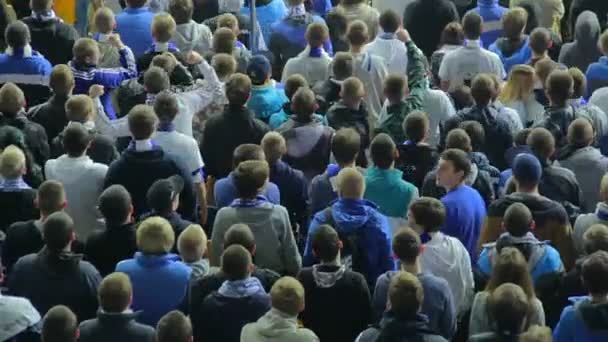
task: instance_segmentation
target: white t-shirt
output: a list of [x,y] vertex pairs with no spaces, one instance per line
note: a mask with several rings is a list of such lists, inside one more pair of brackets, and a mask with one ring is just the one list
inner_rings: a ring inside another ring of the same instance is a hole
[[470,83],[475,76],[481,73],[487,73],[494,74],[502,80],[507,76],[503,65],[499,57],[494,53],[481,48],[480,41],[468,41],[464,46],[446,54],[441,64],[439,71],[439,78],[443,81],[450,81],[449,92],[453,91],[459,86]]
[[374,55],[380,57],[384,60],[388,73],[391,74],[407,75],[407,67],[408,63],[407,52],[408,52],[407,48],[403,42],[395,38],[382,38],[383,33],[365,47],[365,51]]
[[202,182],[202,175],[201,171],[204,166],[200,151],[195,139],[182,133],[172,130],[174,131],[157,131],[154,136],[153,139],[159,146],[177,162],[180,167],[186,168],[186,171],[191,175],[193,183],[198,183]]

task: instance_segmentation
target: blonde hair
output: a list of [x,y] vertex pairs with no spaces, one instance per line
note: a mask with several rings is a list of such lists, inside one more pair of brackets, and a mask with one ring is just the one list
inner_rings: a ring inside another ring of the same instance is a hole
[[115,19],[113,11],[108,7],[101,7],[95,12],[94,17],[94,25],[97,31],[98,32],[106,34],[112,32],[114,28],[115,24]]
[[176,30],[176,23],[173,17],[169,14],[164,13],[156,15],[153,19],[151,31],[153,36],[157,42],[164,43],[169,41],[172,37]]
[[499,96],[499,100],[503,103],[510,103],[515,101],[528,99],[534,91],[534,77],[535,71],[531,66],[525,65],[516,65],[510,71],[508,79],[503,88]]
[[90,38],[79,38],[75,43],[73,47],[73,56],[76,61],[81,63],[85,63],[87,58],[91,58],[91,57],[99,55],[99,49],[96,41]]
[[239,28],[238,21],[237,17],[234,14],[230,13],[224,13],[219,16],[217,20],[217,28],[228,28],[232,31],[233,31]]
[[10,82],[6,82],[0,89],[0,112],[3,112],[5,114],[15,114],[19,112],[23,107],[25,103],[25,97],[23,92],[18,86]]
[[527,24],[528,14],[525,9],[520,7],[516,7],[511,9],[504,14],[502,18],[502,24],[504,36],[510,39],[515,39],[519,37],[523,32]]
[[600,186],[600,196],[603,202],[608,202],[608,173],[605,173],[601,179]]
[[353,76],[348,78],[342,83],[341,90],[341,95],[343,99],[348,100],[353,100],[365,96],[365,91],[363,83],[358,78]]
[[603,53],[603,54],[608,55],[608,29],[604,31],[604,33],[600,36],[598,44],[599,46],[599,47]]
[[119,313],[128,308],[132,297],[132,285],[128,276],[124,273],[118,272],[114,272],[105,277],[100,283],[98,291],[98,298],[100,306],[105,312],[114,313]]
[[292,277],[287,276],[279,279],[271,288],[270,295],[272,307],[288,315],[295,316],[299,314],[304,305],[305,297],[305,292],[303,286],[298,280]]
[[138,249],[144,254],[167,254],[172,248],[175,241],[175,235],[171,225],[167,220],[161,217],[156,216],[148,218],[139,224],[136,234],[136,240]]
[[59,64],[54,67],[50,75],[49,83],[49,87],[53,90],[54,94],[67,96],[72,90],[75,84],[75,80],[72,72],[69,66],[65,64]]
[[348,167],[343,169],[338,173],[337,178],[337,187],[340,197],[351,198],[361,198],[365,192],[365,182],[363,177],[359,171],[356,168]]
[[185,230],[181,232],[178,238],[177,248],[183,260],[187,262],[192,262],[200,260],[205,254],[207,246],[207,237],[201,226],[196,224],[190,224]]
[[21,149],[14,145],[9,145],[4,149],[0,155],[0,175],[5,179],[15,179],[21,177],[26,166],[26,160],[25,155]]
[[285,154],[287,149],[286,144],[284,137],[280,134],[276,132],[268,132],[263,138],[261,142],[262,148],[266,157],[267,161],[270,163],[274,162],[278,160]]
[[65,105],[66,116],[70,122],[71,121],[84,122],[93,118],[94,116],[94,104],[92,100],[89,96],[82,94],[78,95],[75,95],[69,98]]

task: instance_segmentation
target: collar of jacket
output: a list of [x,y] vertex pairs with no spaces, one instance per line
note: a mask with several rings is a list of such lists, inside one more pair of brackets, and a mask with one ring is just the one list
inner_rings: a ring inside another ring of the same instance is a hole
[[224,113],[225,116],[231,118],[252,119],[254,116],[252,112],[247,108],[244,106],[228,104],[225,108]]
[[62,252],[58,254],[52,252],[45,246],[38,253],[38,261],[43,264],[46,268],[58,273],[68,272],[77,268],[80,262],[83,258],[83,254],[76,254],[72,252]]
[[113,325],[118,324],[125,324],[133,321],[138,318],[142,311],[135,311],[137,312],[130,311],[117,313],[113,313],[107,312],[100,310],[97,314],[99,321],[105,324]]
[[17,49],[13,49],[11,46],[7,47],[5,51],[7,55],[12,56],[24,58],[32,57],[33,53],[33,51],[32,47],[28,44],[21,48]]
[[134,258],[138,264],[145,266],[157,267],[161,267],[176,261],[179,261],[180,259],[178,255],[170,253],[158,255],[144,254],[141,252],[135,252]]
[[137,14],[147,12],[149,11],[149,7],[140,7],[136,8],[132,7],[127,7],[122,11],[128,14]]

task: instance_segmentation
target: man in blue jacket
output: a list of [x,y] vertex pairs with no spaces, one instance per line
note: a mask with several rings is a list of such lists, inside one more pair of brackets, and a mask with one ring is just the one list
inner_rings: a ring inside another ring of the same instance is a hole
[[132,48],[135,57],[139,57],[152,45],[153,41],[151,31],[151,25],[155,15],[146,5],[147,0],[126,0],[127,7],[121,13],[116,16],[116,32],[120,34],[126,45]]
[[362,198],[365,191],[365,182],[363,176],[357,169],[349,167],[343,169],[338,173],[337,180],[338,199],[332,205],[314,216],[309,229],[304,253],[303,264],[308,267],[317,262],[312,252],[311,241],[313,235],[320,225],[328,224],[335,228],[345,245],[341,262],[351,269],[364,275],[369,285],[373,287],[378,276],[389,270],[393,270],[395,266],[391,256],[391,229],[387,218],[379,212],[376,205]]
[[478,0],[477,2],[478,6],[470,11],[478,13],[483,19],[483,32],[481,35],[481,39],[484,47],[488,47],[496,41],[500,36],[501,38],[503,32],[501,22],[502,17],[508,10],[507,8],[500,6],[498,0]]

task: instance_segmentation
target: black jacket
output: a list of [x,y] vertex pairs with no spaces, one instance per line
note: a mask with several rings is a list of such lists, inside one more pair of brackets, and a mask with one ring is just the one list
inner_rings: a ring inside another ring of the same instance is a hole
[[99,271],[102,276],[106,276],[114,271],[117,263],[120,261],[132,258],[137,250],[136,237],[136,230],[134,224],[127,224],[119,226],[110,226],[106,225],[106,229],[102,231],[95,231],[87,239],[84,251],[86,260],[92,263]]
[[361,336],[358,340],[360,342],[395,342],[408,341],[431,342],[444,342],[448,341],[428,328],[428,318],[422,314],[418,314],[414,317],[408,318],[399,317],[389,310],[384,315],[378,327],[372,327],[363,332]]
[[543,167],[542,175],[539,186],[539,190],[540,194],[563,205],[567,212],[572,223],[580,213],[580,209],[582,202],[582,192],[575,175],[572,171],[562,167],[556,166],[549,162],[540,160]]
[[360,332],[364,330],[371,320],[372,315],[370,294],[365,278],[359,273],[347,270],[340,274],[339,266],[318,266],[318,271],[332,276],[330,281],[321,286],[314,274],[312,267],[302,269],[297,278],[302,284],[306,293],[305,302],[305,309],[301,314],[301,318],[304,325],[314,331],[321,341],[350,342],[354,341]]
[[2,262],[6,269],[6,273],[10,275],[13,266],[19,258],[32,253],[37,253],[44,245],[42,238],[42,224],[34,220],[29,220],[31,221],[16,222],[9,227],[6,232],[6,237],[2,249]]
[[403,179],[413,184],[420,189],[422,186],[425,176],[434,169],[437,164],[439,157],[437,149],[429,145],[418,145],[409,141],[405,143],[398,145],[399,153],[399,158],[396,163],[395,167],[403,172]]
[[151,150],[147,151],[136,151],[130,148],[123,152],[119,159],[118,159],[111,164],[106,175],[104,185],[104,189],[117,183],[122,185],[131,193],[135,217],[147,212],[150,210],[146,200],[147,191],[154,182],[160,179],[164,179],[174,175],[180,175],[184,180],[184,187],[180,195],[180,206],[178,210],[186,219],[195,217],[196,200],[194,194],[192,180],[189,172],[182,170],[174,160],[159,147],[155,147]]
[[586,10],[590,10],[596,14],[599,20],[602,31],[608,28],[608,2],[604,1],[588,0],[573,0],[571,4],[570,11],[569,20],[570,32],[573,33],[575,27],[576,21],[579,15]]
[[[89,156],[93,162],[109,165],[120,156],[119,155],[113,140],[107,136],[100,134],[94,129],[88,132],[94,136],[86,153]],[[60,132],[58,136],[53,139],[51,146],[51,158],[57,158],[64,154],[65,150],[63,146],[63,132]]]
[[0,126],[11,126],[17,128],[24,134],[25,142],[32,154],[37,165],[44,165],[49,158],[49,153],[50,155],[48,140],[45,130],[42,126],[28,119],[24,113],[18,113],[15,117],[11,117],[3,115],[0,115]]
[[341,85],[336,80],[330,79],[323,82],[316,84],[312,89],[315,94],[316,99],[319,107],[316,112],[322,114],[326,114],[330,107],[332,107],[336,102],[340,100],[340,95]]
[[576,119],[576,114],[575,110],[572,106],[568,106],[565,108],[548,108],[545,114],[545,118],[534,126],[537,127],[543,127],[550,131],[554,137],[556,150],[562,148],[567,142],[567,131],[570,123]]
[[49,20],[40,20],[31,16],[21,19],[29,27],[31,38],[31,45],[33,49],[39,52],[46,57],[53,66],[59,64],[65,64],[73,58],[72,49],[75,42],[79,37],[77,32],[73,26],[62,22],[60,19],[56,18]]
[[125,341],[132,342],[155,342],[155,331],[153,327],[141,324],[136,322],[137,313],[106,313],[101,311],[97,313],[97,318],[82,322],[79,327],[80,334],[79,339],[80,342],[103,342],[112,341],[121,342]]
[[370,119],[370,113],[367,105],[363,100],[357,110],[349,108],[340,100],[330,107],[326,115],[329,126],[335,129],[336,131],[342,128],[353,128],[359,133],[361,140],[361,144],[359,153],[357,157],[357,165],[363,167],[367,167],[368,162],[366,157],[365,150],[369,147],[371,139],[370,135],[371,133],[369,121]]
[[403,15],[403,25],[410,33],[412,39],[423,52],[426,56],[430,57],[435,50],[439,47],[439,43],[442,31],[448,23],[455,21],[459,21],[459,16],[456,8],[453,2],[449,0],[417,0],[408,5]]
[[262,138],[269,130],[268,126],[261,121],[254,118],[254,114],[247,107],[227,105],[224,111],[221,115],[215,116],[208,119],[205,125],[203,139],[201,146],[202,157],[205,162],[205,170],[207,174],[219,179],[227,176],[232,169],[232,156],[235,149],[242,144],[250,143],[253,144],[260,144]]
[[52,140],[61,133],[68,123],[65,110],[65,104],[69,97],[61,97],[53,95],[47,102],[30,108],[27,115],[33,121],[41,125],[45,129],[49,144],[51,144]]
[[81,321],[95,317],[98,308],[97,297],[97,291],[101,278],[97,270],[89,263],[81,260],[80,254],[64,253],[57,255],[44,248],[36,254],[30,254],[20,259],[14,266],[8,284],[10,294],[27,298],[43,317],[50,308],[56,305],[63,304],[70,308],[75,314],[77,318]]
[[9,226],[16,222],[29,220],[37,218],[40,215],[34,203],[37,191],[33,189],[24,189],[19,191],[0,191],[0,231],[6,232]]

